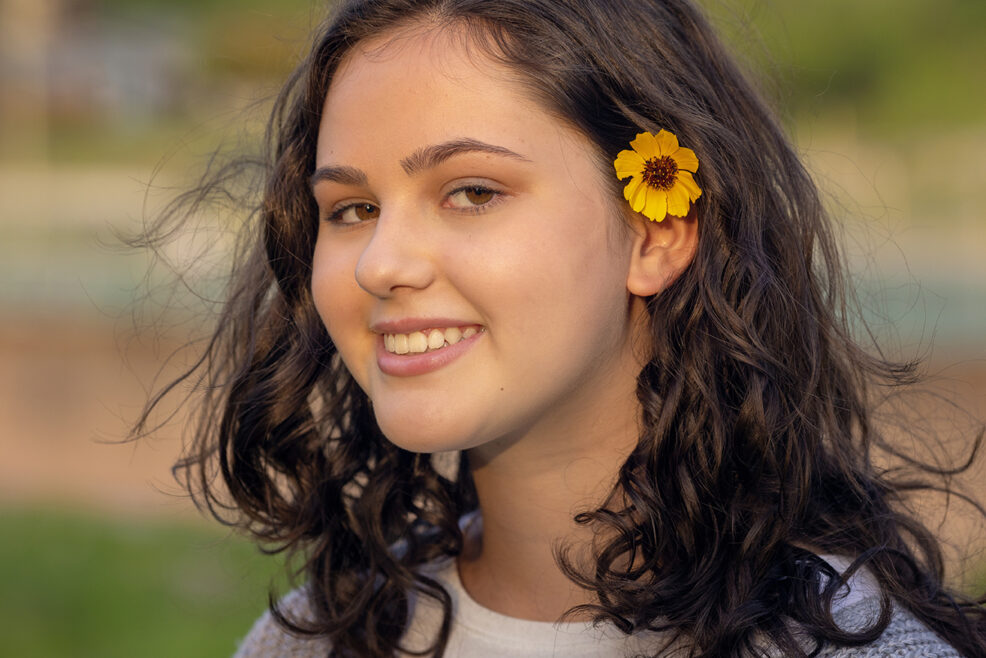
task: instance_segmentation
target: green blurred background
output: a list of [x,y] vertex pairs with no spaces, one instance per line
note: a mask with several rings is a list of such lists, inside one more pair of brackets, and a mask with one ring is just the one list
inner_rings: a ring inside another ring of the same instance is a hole
[[[176,192],[192,183],[215,148],[246,149],[257,142],[271,97],[303,51],[324,6],[301,0],[0,0],[0,587],[0,653],[19,656],[225,656],[265,606],[269,581],[284,582],[280,563],[198,516],[168,473],[180,446],[184,417],[180,412],[151,439],[120,445],[152,385],[178,370],[184,353],[162,366],[165,358],[201,327],[208,304],[162,286],[169,270],[159,267],[145,280],[150,258],[118,248],[115,231],[134,232]],[[711,15],[778,107],[841,225],[868,319],[892,355],[925,355],[935,390],[980,418],[986,415],[986,53],[986,3],[981,0],[735,0],[705,0]],[[203,228],[178,240],[167,255],[206,290],[221,259],[197,260],[204,244],[217,241],[215,217],[203,217]],[[983,545],[983,527],[956,508],[946,521],[935,506],[923,510],[960,554]],[[970,421],[927,401],[928,426],[962,441],[970,437]],[[986,563],[980,551],[954,581],[971,589]],[[969,483],[983,492],[981,468]]]

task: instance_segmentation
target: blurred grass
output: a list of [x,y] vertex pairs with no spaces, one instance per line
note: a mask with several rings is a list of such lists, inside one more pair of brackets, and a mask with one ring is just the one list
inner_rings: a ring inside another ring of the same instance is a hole
[[[262,556],[247,542],[194,522],[117,519],[86,511],[34,507],[14,509],[0,507],[0,522],[5,530],[0,546],[0,615],[3,622],[3,655],[25,658],[96,658],[229,656],[259,614],[264,611],[268,584],[275,581],[283,594],[286,586],[279,559]],[[971,580],[971,593],[986,590],[986,565],[981,565]]]
[[138,520],[113,518],[88,511],[33,507],[12,509],[0,507],[0,524],[4,529],[0,545],[0,618],[2,622],[4,656],[59,658],[107,658],[141,656],[230,656],[257,616],[265,609],[268,587],[273,578],[282,593],[286,590],[280,559],[263,556],[247,541],[193,521]]

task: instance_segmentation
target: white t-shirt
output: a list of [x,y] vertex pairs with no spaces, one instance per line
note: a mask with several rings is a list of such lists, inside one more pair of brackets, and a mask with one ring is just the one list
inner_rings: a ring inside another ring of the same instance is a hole
[[[534,621],[515,618],[487,609],[472,599],[461,583],[455,561],[448,560],[439,564],[431,575],[442,584],[451,596],[453,609],[453,623],[446,655],[473,658],[501,658],[505,656],[529,658],[548,656],[567,656],[571,658],[632,655],[661,644],[661,634],[645,633],[628,636],[611,624],[601,624],[597,627],[590,622],[556,622]],[[424,649],[435,635],[441,622],[441,606],[429,599],[418,599],[405,639],[409,649]]]

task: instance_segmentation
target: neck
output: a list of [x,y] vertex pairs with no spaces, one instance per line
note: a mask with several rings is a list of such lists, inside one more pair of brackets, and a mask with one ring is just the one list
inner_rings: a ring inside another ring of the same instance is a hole
[[471,597],[485,607],[508,616],[553,622],[574,605],[596,602],[591,593],[578,587],[560,569],[553,553],[554,547],[571,546],[570,558],[584,557],[595,535],[591,527],[578,526],[573,518],[578,512],[596,509],[605,503],[614,486],[618,470],[637,443],[637,405],[631,390],[615,397],[605,419],[591,417],[600,407],[584,414],[569,414],[563,426],[555,424],[550,435],[526,434],[523,439],[485,445],[470,451],[469,460],[482,512],[482,523],[467,541],[467,549],[459,561],[460,576]]

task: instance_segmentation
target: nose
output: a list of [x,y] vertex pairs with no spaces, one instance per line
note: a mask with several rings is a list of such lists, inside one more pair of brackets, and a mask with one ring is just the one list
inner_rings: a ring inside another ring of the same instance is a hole
[[407,212],[388,212],[382,211],[373,228],[373,233],[357,262],[355,276],[358,285],[367,292],[379,298],[387,298],[402,290],[424,289],[434,281],[435,271],[426,228],[421,222],[414,222]]

